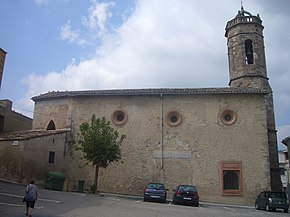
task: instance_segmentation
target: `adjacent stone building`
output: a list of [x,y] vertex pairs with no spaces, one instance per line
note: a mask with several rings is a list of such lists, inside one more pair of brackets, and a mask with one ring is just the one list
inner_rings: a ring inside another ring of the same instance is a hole
[[7,99],[3,99],[5,100],[0,100],[0,133],[4,132],[8,132],[26,130],[32,129],[32,119],[24,115],[19,113],[12,110],[12,101],[11,101]]
[[[201,201],[242,204],[252,204],[259,191],[270,189],[281,190],[274,116],[272,93],[267,77],[263,37],[263,26],[259,15],[254,16],[242,8],[234,19],[229,21],[226,26],[226,33],[228,49],[230,78],[229,87],[219,88],[189,88],[135,89],[49,92],[32,98],[35,103],[33,122],[33,130],[45,130],[52,131],[66,129],[74,136],[79,132],[79,126],[84,122],[89,122],[93,114],[99,117],[106,117],[119,132],[126,135],[122,148],[122,162],[114,163],[107,168],[100,171],[99,180],[99,191],[137,195],[142,195],[144,186],[149,182],[163,182],[170,190],[178,184],[189,184],[196,185],[200,194]],[[78,153],[72,152],[65,161],[67,165],[64,171],[66,177],[74,181],[85,180],[87,186],[93,183],[94,169],[88,166],[84,167]],[[47,160],[49,155],[47,149],[47,157],[38,160]],[[168,192],[169,199],[172,193]]]

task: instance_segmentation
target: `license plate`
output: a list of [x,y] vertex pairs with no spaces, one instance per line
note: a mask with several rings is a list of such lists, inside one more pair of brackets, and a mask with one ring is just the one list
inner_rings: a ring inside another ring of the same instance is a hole
[[185,197],[182,199],[187,200],[191,200],[191,198]]
[[155,195],[151,196],[153,198],[160,198],[160,196],[153,196]]

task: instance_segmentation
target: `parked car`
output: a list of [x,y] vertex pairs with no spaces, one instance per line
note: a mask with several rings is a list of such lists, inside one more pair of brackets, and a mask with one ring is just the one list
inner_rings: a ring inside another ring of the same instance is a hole
[[277,209],[283,209],[285,213],[288,213],[289,205],[287,197],[285,192],[278,192],[266,191],[262,191],[264,192],[260,193],[255,202],[255,208],[258,209],[264,209],[267,211],[274,211]]
[[166,198],[167,194],[166,191],[169,190],[165,188],[164,184],[160,183],[151,183],[147,184],[144,190],[144,201],[157,201],[161,202],[166,203]]
[[198,191],[196,187],[191,185],[180,185],[173,189],[174,193],[173,198],[173,204],[183,204],[192,205],[198,207],[199,205],[199,196]]

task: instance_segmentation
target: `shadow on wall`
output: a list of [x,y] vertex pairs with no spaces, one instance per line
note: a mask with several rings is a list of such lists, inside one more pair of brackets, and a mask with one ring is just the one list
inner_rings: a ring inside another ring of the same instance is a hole
[[22,166],[23,158],[23,154],[21,150],[20,149],[10,145],[10,146],[5,147],[0,149],[0,177],[4,179],[10,180],[18,182],[21,182]]
[[48,166],[41,166],[37,160],[32,160],[33,156],[29,159],[25,158],[20,146],[6,145],[1,144],[0,153],[0,178],[7,180],[13,181],[19,183],[28,184],[29,180],[33,178],[37,181],[38,185],[43,186],[46,175],[52,168]]

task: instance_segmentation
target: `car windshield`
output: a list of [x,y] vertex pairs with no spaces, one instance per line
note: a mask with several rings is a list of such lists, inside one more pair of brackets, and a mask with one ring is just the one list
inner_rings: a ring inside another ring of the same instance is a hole
[[155,183],[151,183],[147,185],[147,188],[150,189],[164,190],[164,185],[163,184]]
[[195,186],[180,186],[179,189],[179,191],[191,191],[196,192],[197,190]]
[[283,192],[271,192],[270,195],[271,198],[286,198],[286,194]]

